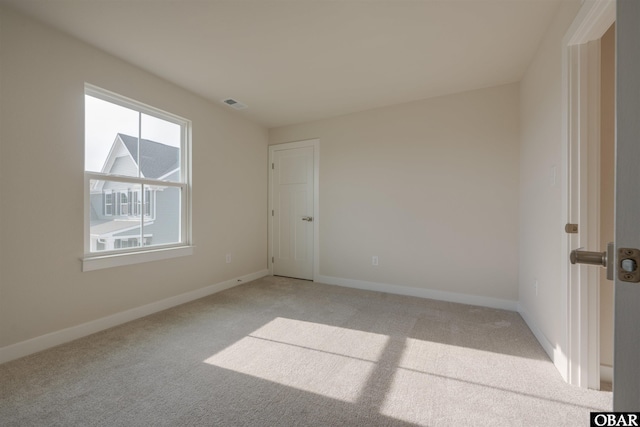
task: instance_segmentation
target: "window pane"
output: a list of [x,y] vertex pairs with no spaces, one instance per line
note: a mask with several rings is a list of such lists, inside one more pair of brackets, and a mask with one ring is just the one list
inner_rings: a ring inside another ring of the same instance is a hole
[[140,236],[142,219],[140,215],[135,216],[130,207],[130,200],[134,194],[141,195],[142,185],[105,180],[90,180],[90,252],[98,252],[140,246],[141,240]]
[[145,114],[141,114],[140,166],[143,177],[147,178],[164,180],[174,182],[181,182],[180,158],[181,136],[182,134],[180,125]]
[[144,245],[147,246],[181,243],[181,188],[175,187],[145,186],[145,190],[150,190],[144,192],[144,204],[148,207],[150,215],[148,217],[145,211],[144,236]]
[[138,176],[137,154],[138,150],[139,112],[93,97],[85,94],[85,171],[109,173],[126,176]]

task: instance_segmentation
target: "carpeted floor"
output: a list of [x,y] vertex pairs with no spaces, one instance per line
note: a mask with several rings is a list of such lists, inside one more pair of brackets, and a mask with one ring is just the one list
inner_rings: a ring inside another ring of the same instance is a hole
[[586,390],[566,385],[518,313],[444,302],[363,291],[276,277],[268,277],[0,366],[0,426],[450,426],[589,426],[589,411],[611,411],[611,393]]

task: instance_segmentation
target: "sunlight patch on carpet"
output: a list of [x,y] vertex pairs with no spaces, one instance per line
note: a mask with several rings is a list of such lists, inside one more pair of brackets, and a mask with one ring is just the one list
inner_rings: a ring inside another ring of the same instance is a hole
[[[381,414],[411,423],[422,422],[421,415],[426,412],[432,416],[429,422],[435,425],[469,425],[469,414],[475,414],[474,422],[480,425],[502,420],[508,424],[517,424],[528,412],[551,407],[560,412],[578,408],[565,396],[549,396],[548,385],[557,374],[549,363],[517,356],[409,338],[380,411]],[[448,401],[445,412],[438,404],[430,408],[433,402]],[[494,401],[495,405],[486,404]]]
[[384,335],[310,322],[284,318],[277,318],[223,350],[205,360],[205,363],[298,389],[347,402],[355,402],[360,394],[386,345],[389,338]]

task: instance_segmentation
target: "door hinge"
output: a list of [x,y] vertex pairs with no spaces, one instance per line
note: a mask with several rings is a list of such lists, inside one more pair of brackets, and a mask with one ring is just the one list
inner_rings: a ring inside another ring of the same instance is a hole
[[274,258],[273,256],[271,261],[272,261],[273,264],[274,262]]
[[272,216],[274,216],[274,210],[272,210]]
[[273,162],[272,165],[272,169],[275,169],[275,166]]

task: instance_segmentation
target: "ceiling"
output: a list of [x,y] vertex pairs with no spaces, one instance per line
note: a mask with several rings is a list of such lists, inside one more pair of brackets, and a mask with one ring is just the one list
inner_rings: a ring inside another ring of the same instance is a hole
[[215,102],[231,97],[249,106],[237,113],[268,127],[274,127],[313,120],[453,93],[520,81],[562,0],[179,0],[0,0],[0,4],[7,5]]

